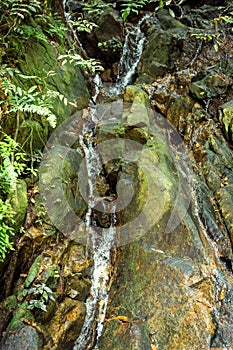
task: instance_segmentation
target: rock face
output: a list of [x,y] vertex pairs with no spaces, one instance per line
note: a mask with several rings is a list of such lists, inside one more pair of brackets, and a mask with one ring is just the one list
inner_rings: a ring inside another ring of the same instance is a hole
[[40,347],[40,341],[39,336],[37,332],[33,327],[27,326],[23,326],[21,327],[20,327],[9,335],[7,339],[5,340],[1,346],[1,350],[11,350],[15,349],[20,350],[38,350]]
[[[215,225],[215,215],[208,200],[204,197],[201,202],[191,193],[191,205],[185,216],[180,220],[180,224],[169,232],[167,228],[167,223],[176,203],[177,187],[173,169],[171,173],[171,165],[167,168],[170,155],[167,147],[163,147],[161,154],[156,141],[154,151],[158,158],[153,160],[158,170],[161,166],[165,175],[164,179],[167,204],[163,213],[157,224],[151,226],[149,230],[135,242],[121,248],[117,272],[116,281],[113,285],[110,294],[110,301],[103,335],[99,344],[99,349],[163,349],[167,350],[172,349],[211,349],[213,341],[219,347],[227,345],[221,339],[226,338],[229,350],[233,343],[229,328],[231,320],[229,306],[223,306],[228,312],[227,320],[221,328],[220,336],[216,336],[222,305],[228,300],[227,293],[232,289],[232,277],[224,267],[219,259],[214,245],[217,244],[218,254],[228,261],[232,260],[232,248],[228,234]],[[151,216],[145,218],[144,225],[156,214],[155,198],[150,204],[151,208]],[[180,104],[184,110],[189,108],[190,103]],[[162,204],[162,199],[160,195],[158,203]],[[130,96],[126,89],[125,97]],[[152,141],[147,141],[148,147]]]
[[[142,84],[144,78],[140,80],[140,73],[147,74],[147,81],[155,80],[152,84],[144,85],[144,89],[151,95],[153,105],[170,121],[183,137],[193,159],[197,188],[189,210],[177,228],[170,233],[166,233],[166,220],[174,204],[174,187],[170,187],[170,205],[163,218],[136,242],[121,248],[116,280],[112,287],[105,329],[99,345],[99,349],[174,349],[181,350],[222,348],[233,349],[233,339],[230,325],[232,321],[232,208],[232,153],[229,143],[232,139],[231,124],[232,76],[228,69],[218,65],[219,59],[223,61],[230,44],[230,39],[224,39],[219,46],[218,57],[214,52],[214,47],[207,42],[198,50],[200,43],[191,35],[194,29],[181,26],[166,14],[159,17],[159,25],[147,29],[148,37],[138,70],[139,74],[138,82]],[[201,18],[205,18],[205,8],[192,11],[201,23]],[[207,56],[214,64],[213,70],[208,70]],[[209,7],[206,11],[217,17],[216,10]],[[163,149],[164,156],[167,150]]]
[[[233,319],[233,285],[232,264],[233,220],[232,209],[233,205],[232,98],[232,65],[226,57],[233,55],[231,24],[221,19],[213,21],[221,15],[217,1],[208,1],[208,6],[201,7],[202,2],[187,1],[182,6],[182,17],[173,19],[166,10],[154,15],[153,20],[145,23],[145,47],[138,67],[136,84],[127,86],[122,100],[115,101],[109,106],[99,106],[103,111],[108,110],[96,128],[95,143],[102,146],[103,154],[107,154],[106,147],[118,157],[106,160],[100,178],[96,181],[100,197],[110,196],[117,200],[121,193],[128,200],[128,193],[135,192],[129,202],[119,202],[125,208],[117,214],[117,259],[114,267],[109,268],[114,272],[103,333],[98,345],[99,350],[190,350],[233,349],[232,323]],[[29,338],[30,349],[45,350],[56,350],[71,349],[81,330],[85,316],[85,302],[90,293],[91,272],[93,263],[87,248],[76,242],[72,235],[63,237],[53,227],[45,212],[44,225],[38,225],[41,198],[35,185],[30,191],[25,230],[12,257],[7,272],[1,276],[4,287],[1,291],[0,331],[3,338],[0,346],[1,350],[26,349],[25,337]],[[81,197],[77,174],[83,156],[75,150],[81,145],[76,142],[64,161],[62,173],[58,167],[59,154],[50,165],[54,172],[46,172],[45,182],[52,188],[59,175],[62,179],[63,189],[70,206],[77,215],[83,216],[87,210],[86,202]],[[80,82],[80,107],[85,106],[87,94],[80,71],[75,72],[72,66],[66,75],[56,63],[55,67],[62,77],[62,92],[67,88],[71,100],[76,90],[73,82],[69,83],[72,73]],[[106,33],[109,24],[103,20],[111,15],[107,14],[100,21],[100,25],[95,34],[101,40],[109,41],[113,36],[112,28]],[[63,147],[77,137],[79,130],[74,123],[62,137]],[[56,197],[51,197],[55,214],[63,220],[63,212],[56,209]],[[30,74],[42,64],[32,55],[32,69]],[[48,300],[35,293],[45,286]],[[95,212],[97,223],[104,227],[104,217]],[[121,25],[117,19],[116,34],[120,37]],[[81,113],[76,115],[78,121],[87,118]],[[206,36],[205,28],[211,28],[210,34],[215,36]],[[175,13],[180,10],[180,5],[174,7]],[[110,19],[113,24],[115,12]],[[77,233],[82,235],[81,226]],[[51,86],[56,83],[50,79]],[[150,103],[154,111],[148,108]]]

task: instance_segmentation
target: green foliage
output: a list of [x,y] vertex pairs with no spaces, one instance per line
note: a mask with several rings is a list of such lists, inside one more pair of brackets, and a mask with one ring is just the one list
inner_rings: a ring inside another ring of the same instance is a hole
[[47,42],[47,40],[46,36],[43,32],[39,31],[38,32],[38,28],[30,26],[31,25],[22,24],[21,26],[17,26],[14,31],[17,34],[24,38],[24,40],[28,40],[31,38],[37,39],[38,41]]
[[[26,154],[18,143],[16,142],[19,128],[19,117],[21,113],[32,119],[39,116],[45,117],[51,127],[55,127],[57,119],[55,114],[52,111],[53,104],[60,98],[66,106],[69,102],[63,95],[56,91],[51,90],[47,88],[46,78],[55,72],[49,72],[45,78],[40,78],[36,76],[27,76],[22,74],[18,69],[10,67],[6,65],[2,65],[0,69],[0,112],[1,120],[7,119],[9,115],[15,116],[16,120],[14,139],[2,132],[2,137],[0,137],[0,261],[4,260],[7,251],[12,248],[12,243],[10,240],[14,232],[12,226],[14,222],[13,218],[16,213],[12,210],[11,204],[9,200],[9,194],[16,190],[17,178],[24,174],[35,174],[32,164],[34,160],[31,155]],[[30,87],[26,89],[20,86],[21,81],[28,83]]]
[[37,218],[35,222],[40,225],[42,226],[44,219],[46,215],[46,211],[45,207],[43,203],[40,203],[39,207],[38,205],[36,209],[36,214]]
[[7,135],[4,135],[3,141],[0,141],[0,196],[8,195],[12,191],[16,189],[16,181],[18,176],[22,174],[22,173],[27,167],[26,163],[27,163],[28,158],[25,152],[23,152],[17,142]]
[[51,17],[51,10],[45,6],[44,1],[34,0],[0,0],[0,21],[1,25],[0,44],[8,50],[12,44],[12,49],[20,47],[22,52],[23,44],[29,40],[36,40],[44,42],[49,38],[57,38],[61,39],[64,38],[64,33],[67,29],[60,19]]
[[0,105],[2,105],[5,110],[5,114],[16,113],[20,112],[29,114],[30,116],[37,115],[41,116],[45,116],[50,126],[54,128],[56,125],[56,121],[57,119],[55,114],[51,111],[49,107],[51,107],[50,103],[46,100],[47,94],[43,94],[42,97],[37,86],[33,86],[27,90],[25,90],[6,79],[2,81],[1,86],[6,98],[2,101],[0,101]]
[[15,213],[12,209],[11,204],[7,196],[12,192],[16,190],[16,184],[17,178],[27,168],[27,162],[28,158],[26,154],[20,148],[17,142],[7,135],[4,135],[3,141],[0,141],[0,194],[2,198],[0,198],[0,261],[3,261],[8,250],[8,249],[12,249],[12,243],[10,240],[14,233],[12,226],[14,223],[14,217]]
[[29,304],[27,308],[30,309],[35,309],[35,308],[39,309],[43,311],[47,311],[47,306],[46,306],[49,302],[50,300],[55,302],[54,293],[47,285],[43,283],[41,284],[34,284],[34,286],[28,289],[25,288],[23,291],[23,296],[29,296]]
[[113,37],[113,38],[107,41],[101,42],[98,43],[98,47],[100,48],[102,52],[106,52],[106,53],[110,51],[114,53],[118,52],[121,48],[122,50],[122,45],[121,41],[117,38]]
[[104,69],[100,64],[99,62],[94,59],[90,59],[86,60],[82,58],[79,54],[77,54],[73,53],[75,54],[71,54],[61,55],[57,58],[62,61],[62,65],[64,65],[69,62],[70,63],[74,64],[72,65],[77,65],[82,67],[85,69],[89,70],[93,74],[98,71],[103,71]]
[[113,6],[110,4],[108,4],[101,0],[90,0],[83,4],[83,11],[86,11],[88,14],[88,18],[93,19],[93,18],[95,19],[99,17],[106,9],[109,9]]
[[92,29],[98,26],[96,24],[85,19],[81,17],[74,21],[72,20],[67,21],[72,25],[72,26],[74,29],[80,32],[84,32],[91,33]]
[[25,2],[18,0],[10,0],[4,1],[6,0],[0,0],[0,4],[3,14],[2,16],[4,19],[7,15],[11,22],[12,20],[13,25],[15,25],[31,15],[31,14],[36,13],[41,10],[41,5],[39,1],[37,0],[23,1]]
[[216,34],[212,33],[194,33],[190,35],[196,38],[196,39],[200,39],[206,41],[204,42],[209,42],[213,40],[216,36]]
[[[123,0],[121,3],[121,14],[124,21],[126,20],[131,13],[138,15],[140,10],[143,9],[144,6],[150,3],[157,3],[158,5],[155,9],[155,11],[157,11],[164,8],[165,6],[169,6],[172,2],[172,0],[140,0],[136,1],[132,0]],[[170,14],[174,17],[174,13],[169,9]]]
[[148,0],[140,0],[135,2],[134,0],[123,0],[121,4],[121,12],[123,20],[125,21],[130,14],[131,13],[138,14],[140,9],[142,9],[148,2]]
[[[58,97],[65,105],[74,103],[69,102],[63,95],[56,91],[48,89],[46,85],[46,78],[54,74],[51,70],[44,79],[36,76],[28,76],[21,74],[19,70],[3,65],[0,70],[0,75],[1,79],[0,84],[1,97],[0,106],[4,115],[15,113],[27,113],[31,118],[34,115],[45,116],[49,124],[53,129],[56,125],[57,119],[56,115],[52,111],[53,104]],[[13,78],[18,79],[27,80],[38,84],[32,86],[26,90],[26,89],[20,87],[18,83],[13,83]],[[41,84],[45,85],[43,91],[41,89]]]
[[13,228],[10,226],[13,225],[14,221],[13,216],[14,218],[14,213],[11,206],[9,202],[9,200],[3,201],[0,197],[0,262],[2,262],[5,258],[6,254],[9,249],[12,249],[12,243],[9,238],[13,236]]
[[45,13],[41,14],[37,14],[35,17],[35,20],[37,24],[43,28],[43,30],[47,36],[51,39],[57,38],[61,40],[64,39],[65,32],[69,29],[64,25],[59,16],[57,18],[55,15],[52,17],[49,15]]

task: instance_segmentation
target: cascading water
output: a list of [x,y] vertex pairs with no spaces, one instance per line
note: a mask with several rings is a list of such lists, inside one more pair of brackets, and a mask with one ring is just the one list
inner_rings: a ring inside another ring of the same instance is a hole
[[[86,314],[83,326],[80,334],[76,341],[73,350],[85,350],[89,344],[94,345],[96,350],[98,347],[98,343],[102,333],[108,301],[108,293],[111,282],[109,274],[109,269],[111,262],[111,249],[114,245],[114,241],[116,228],[116,217],[114,213],[114,206],[112,212],[113,212],[110,227],[106,229],[95,228],[95,224],[92,221],[92,213],[93,209],[100,198],[96,192],[96,179],[99,173],[100,167],[100,156],[93,145],[93,140],[95,133],[95,128],[90,129],[88,125],[84,125],[82,133],[79,138],[80,144],[85,155],[89,191],[88,202],[88,208],[86,216],[87,246],[91,246],[93,253],[93,270],[92,274],[90,296],[86,302]],[[93,106],[89,108],[89,115],[94,123],[98,122],[95,112],[95,107]],[[94,103],[99,90],[99,85],[97,84],[93,97],[93,101]],[[100,82],[99,77],[95,75],[96,84]],[[105,204],[106,200],[102,199],[103,206],[108,205]],[[101,229],[101,236],[99,233]]]
[[74,30],[72,23],[71,25],[72,18],[68,10],[68,2],[67,0],[63,0],[63,6],[64,14],[66,22],[70,29],[75,39],[75,40],[80,48],[83,54],[87,57],[87,54],[85,50],[82,45],[82,44],[79,39],[75,29]]
[[[73,350],[98,349],[98,345],[103,329],[108,300],[108,295],[111,284],[110,269],[112,261],[116,257],[111,255],[116,233],[117,218],[114,209],[114,202],[109,198],[105,201],[102,197],[102,205],[111,206],[111,222],[108,228],[95,227],[95,223],[93,219],[93,209],[100,198],[96,192],[96,180],[99,174],[100,168],[100,156],[97,151],[93,141],[95,136],[95,126],[90,129],[89,125],[84,125],[79,141],[85,157],[89,192],[88,197],[88,209],[85,217],[87,236],[87,246],[91,246],[93,253],[93,269],[92,273],[90,295],[86,302],[86,314],[83,326],[79,336],[76,340],[74,345]],[[137,26],[128,30],[125,41],[118,69],[118,74],[116,84],[110,90],[108,96],[119,95],[130,82],[138,64],[142,53],[145,37],[141,29],[143,22],[151,16],[145,15],[139,22]],[[93,125],[98,125],[98,119],[95,104],[98,96],[103,86],[100,75],[96,74],[93,78],[95,88],[91,99],[93,103],[89,109],[89,115]],[[63,4],[65,17],[71,29],[75,39],[80,46],[83,52],[85,52],[73,27],[70,21],[70,15],[67,9],[67,0],[63,0]],[[101,228],[101,235],[99,233]]]
[[114,86],[109,91],[108,95],[112,96],[115,95],[119,95],[124,90],[127,85],[131,83],[132,78],[135,73],[138,64],[140,60],[144,45],[145,37],[141,27],[145,20],[152,17],[147,14],[140,20],[137,26],[129,29],[127,31],[121,57],[118,68],[118,74],[116,82]]

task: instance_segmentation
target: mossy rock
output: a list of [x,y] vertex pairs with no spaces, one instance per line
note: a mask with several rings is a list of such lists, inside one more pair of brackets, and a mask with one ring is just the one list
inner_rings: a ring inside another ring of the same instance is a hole
[[96,131],[98,142],[102,142],[113,138],[124,137],[125,132],[125,128],[124,124],[120,121],[116,121],[118,120],[114,121],[107,121],[102,123],[98,123],[97,129]]
[[48,122],[47,122],[45,117],[41,117],[41,121],[27,119],[22,122],[19,128],[19,132],[17,140],[24,148],[24,150],[30,153],[31,154],[44,148],[45,147],[48,136],[49,131],[49,127]]
[[184,28],[185,26],[184,24],[173,17],[171,16],[167,10],[162,10],[164,11],[159,11],[157,15],[162,29],[166,30],[174,28]]
[[3,340],[2,344],[0,344],[1,350],[30,350],[40,350],[42,345],[42,342],[38,333],[35,328],[27,325],[22,324],[21,326],[20,326],[15,330],[7,334]]
[[[42,81],[45,80],[49,89],[57,91],[62,95],[67,98],[69,102],[76,104],[76,107],[69,104],[65,105],[61,100],[57,99],[53,106],[53,112],[57,117],[58,124],[59,124],[66,119],[76,110],[81,109],[87,106],[89,102],[89,94],[87,86],[87,81],[82,70],[77,66],[68,63],[63,66],[58,59],[59,54],[54,46],[48,42],[33,41],[28,43],[27,52],[23,61],[19,61],[21,71],[26,75],[34,75],[39,77]],[[60,53],[65,53],[65,48],[61,48]]]
[[140,104],[146,106],[144,107],[149,107],[150,105],[149,98],[146,92],[139,87],[134,85],[128,85],[125,90],[124,95],[124,102],[134,103],[140,105]]
[[18,179],[16,185],[16,190],[9,195],[12,208],[15,213],[14,218],[15,221],[14,226],[15,232],[16,230],[17,233],[24,223],[27,211],[28,200],[27,191],[27,186],[26,182],[22,179]]
[[221,213],[224,218],[226,225],[228,231],[231,239],[231,242],[233,242],[233,215],[232,211],[233,203],[233,185],[229,185],[227,186],[219,189],[219,190],[216,194]]
[[227,140],[233,142],[233,100],[230,100],[230,101],[224,104],[219,107],[219,117],[224,129],[224,132],[226,136]]
[[123,32],[123,21],[118,12],[113,10],[111,7],[110,9],[108,9],[102,14],[98,20],[98,26],[95,30],[94,32],[97,38],[98,42],[105,42],[110,40],[113,38],[119,38],[122,36]]
[[201,80],[192,83],[189,88],[194,97],[198,99],[198,100],[209,99],[222,95],[227,92],[227,89],[232,80],[227,77],[223,78],[222,74],[213,73],[206,76],[206,77]]

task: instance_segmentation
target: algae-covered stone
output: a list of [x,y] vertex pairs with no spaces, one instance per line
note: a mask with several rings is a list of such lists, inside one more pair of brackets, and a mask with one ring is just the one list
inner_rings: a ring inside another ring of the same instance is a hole
[[97,138],[99,140],[102,142],[109,139],[119,137],[124,137],[125,132],[125,128],[124,124],[121,121],[115,120],[116,121],[112,120],[114,121],[109,121],[101,123],[102,122],[98,123],[98,124],[96,132]]
[[[158,344],[158,349],[192,350],[207,349],[209,342],[215,331],[215,326],[212,316],[215,293],[214,283],[209,275],[209,270],[214,269],[214,265],[204,265],[205,257],[204,247],[199,242],[200,251],[197,247],[196,241],[200,241],[198,233],[193,225],[187,226],[182,225],[170,234],[164,234],[164,224],[163,219],[137,242],[121,248],[121,255],[118,270],[117,282],[113,286],[110,298],[111,302],[107,317],[109,321],[105,323],[105,328],[100,345],[101,349],[112,350],[124,348],[124,333],[128,334],[128,342],[127,349],[149,349],[149,345],[142,347],[135,347],[136,334],[140,334],[140,344],[148,344],[150,339],[152,344]],[[126,324],[120,322],[121,316],[128,320]],[[152,334],[149,340],[148,334]]]
[[164,10],[159,12],[158,11],[157,17],[158,15],[159,22],[162,28],[163,29],[165,30],[173,28],[181,28],[185,27],[185,25],[173,17],[172,17],[168,11]]
[[122,36],[123,26],[123,21],[118,12],[113,10],[112,8],[108,9],[99,17],[98,22],[98,26],[94,31],[97,38],[98,42],[105,42],[117,37],[119,38]]
[[156,33],[152,33],[148,39],[148,43],[146,43],[145,48],[142,55],[140,63],[141,68],[141,72],[153,77],[164,74],[167,70],[168,66],[167,66],[169,59],[169,47],[171,43],[172,37],[172,33],[168,33],[164,31],[154,32]]
[[123,118],[124,124],[125,124],[126,136],[127,137],[135,141],[143,144],[147,141],[149,136],[148,132],[149,120],[149,98],[146,92],[140,88],[136,86],[130,85],[126,87],[124,95],[124,101],[129,104],[127,110],[128,111],[124,111]]
[[192,51],[196,50],[197,42],[190,40],[189,34],[187,28],[179,24],[178,27],[175,26],[169,29],[154,30],[149,33],[146,41],[144,50],[142,54],[138,68],[138,70],[154,78],[158,76],[164,76],[168,72],[175,71],[180,71],[184,69],[189,65],[192,58]]
[[16,185],[16,189],[10,195],[10,199],[12,208],[15,213],[14,218],[15,222],[14,225],[15,230],[17,231],[21,228],[24,223],[27,210],[28,200],[27,190],[27,186],[26,182],[22,179],[18,179]]
[[233,141],[233,100],[230,101],[224,104],[219,107],[220,120],[223,125],[223,126],[225,133],[226,136],[228,140]]
[[24,284],[26,288],[28,288],[38,275],[41,268],[43,259],[43,255],[41,254],[35,259],[32,265],[29,270],[27,277]]
[[222,75],[222,74],[213,73],[206,76],[206,77],[201,80],[194,82],[190,85],[190,90],[193,95],[198,99],[202,100],[203,99],[216,97],[225,93],[226,93],[227,89],[231,82],[231,78]]
[[[47,326],[48,331],[53,339],[53,343],[54,349],[61,350],[68,348],[72,348],[73,344],[81,330],[85,315],[85,308],[84,303],[77,300],[73,300],[69,298],[65,298],[63,302],[58,305],[56,313]],[[51,348],[49,344],[43,349],[51,350]]]
[[0,349],[3,350],[38,350],[42,349],[42,340],[34,327],[22,324],[22,325],[17,328],[13,331],[8,333],[7,334],[4,339],[0,345]]
[[125,90],[124,95],[124,101],[126,102],[144,105],[146,107],[150,107],[149,98],[146,92],[144,91],[139,87],[132,85],[128,85]]
[[[70,116],[75,110],[84,108],[88,105],[89,97],[86,80],[82,71],[79,67],[68,63],[62,66],[62,62],[58,60],[58,54],[56,48],[48,42],[31,41],[28,45],[27,52],[25,56],[24,61],[20,61],[20,68],[25,75],[34,75],[46,80],[46,84],[48,88],[57,92],[67,98],[68,104],[66,105],[58,98],[54,102],[52,110],[57,117],[57,122],[59,124]],[[68,103],[70,102],[76,104],[76,107]],[[62,47],[61,52],[62,54]]]
[[232,211],[233,205],[233,186],[232,184],[225,187],[219,189],[219,190],[216,194],[216,195],[218,202],[222,215],[224,218],[229,234],[230,234],[231,242],[233,242],[233,215]]

